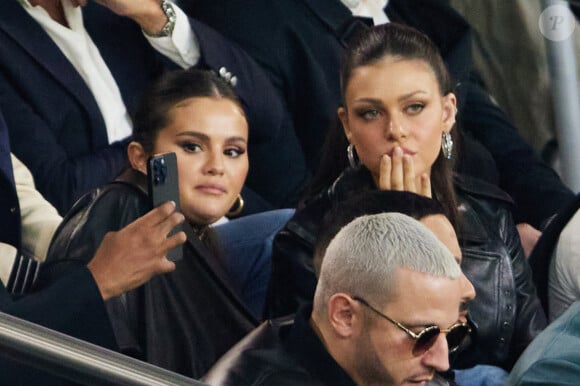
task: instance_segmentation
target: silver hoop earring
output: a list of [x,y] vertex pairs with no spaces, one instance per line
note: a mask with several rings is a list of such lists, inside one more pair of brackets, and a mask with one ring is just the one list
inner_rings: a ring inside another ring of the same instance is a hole
[[349,144],[347,147],[347,156],[350,167],[354,168],[358,166],[358,157],[356,153],[356,151],[353,144]]
[[441,146],[444,157],[448,160],[451,160],[452,156],[453,146],[453,140],[450,133],[445,131],[442,135],[442,142]]

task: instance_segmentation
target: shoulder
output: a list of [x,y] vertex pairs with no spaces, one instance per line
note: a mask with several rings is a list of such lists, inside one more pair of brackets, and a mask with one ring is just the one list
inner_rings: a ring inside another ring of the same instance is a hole
[[510,195],[497,186],[480,179],[471,176],[455,174],[454,177],[454,186],[459,198],[463,197],[470,200],[477,200],[496,203],[498,205],[504,205],[510,207],[515,204]]
[[145,213],[149,210],[149,203],[147,195],[141,188],[127,181],[115,181],[89,192],[80,198],[66,215],[55,233],[46,261],[71,257],[81,257],[75,254],[80,254],[90,259],[106,233],[110,231],[117,231]]
[[329,187],[325,188],[320,192],[307,200],[302,208],[297,211],[287,224],[284,230],[292,232],[312,245],[315,244],[319,227],[323,218],[332,207],[338,203],[353,195],[368,189],[375,189],[370,173],[366,169],[362,168],[348,168],[343,171]]
[[204,377],[204,381],[210,384],[235,385],[240,384],[263,385],[304,385],[309,378],[308,374],[285,349],[282,342],[284,337],[293,326],[293,317],[285,317],[266,321],[240,341],[221,358]]
[[580,353],[577,348],[580,343],[580,302],[575,302],[566,312],[550,325],[531,343],[515,365],[508,381],[508,385],[534,385],[539,384],[562,385],[576,384],[580,376]]

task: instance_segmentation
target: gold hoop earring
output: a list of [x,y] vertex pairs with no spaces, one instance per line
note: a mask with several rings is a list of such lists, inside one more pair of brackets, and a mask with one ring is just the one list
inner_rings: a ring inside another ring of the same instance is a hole
[[229,212],[225,213],[227,217],[235,217],[239,215],[242,211],[244,207],[244,201],[241,195],[242,194],[238,194],[236,201],[232,207]]

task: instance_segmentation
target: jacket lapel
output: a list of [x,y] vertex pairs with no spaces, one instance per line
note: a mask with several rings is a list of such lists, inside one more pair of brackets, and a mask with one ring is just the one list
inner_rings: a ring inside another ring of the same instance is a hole
[[28,14],[16,0],[1,0],[0,5],[0,30],[4,31],[11,38],[36,61],[73,96],[88,113],[92,127],[97,129],[93,130],[93,136],[97,136],[95,143],[103,143],[103,134],[106,143],[106,132],[100,132],[105,125],[97,104],[91,92],[76,70],[45,31]]
[[353,17],[352,13],[338,0],[311,0],[303,2],[311,11],[329,30],[333,32],[342,45],[346,47],[351,39],[356,35],[358,31],[363,30],[373,25],[372,19],[361,17]]

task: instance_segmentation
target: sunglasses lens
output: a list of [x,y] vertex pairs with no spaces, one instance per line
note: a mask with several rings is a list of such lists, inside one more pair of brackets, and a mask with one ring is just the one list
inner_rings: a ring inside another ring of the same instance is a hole
[[447,339],[449,350],[449,352],[453,352],[457,350],[460,346],[469,333],[469,327],[465,325],[457,325],[450,330],[447,335]]
[[436,326],[431,326],[421,332],[419,337],[417,340],[413,349],[413,353],[415,356],[419,356],[423,354],[431,348],[440,334],[440,329]]

